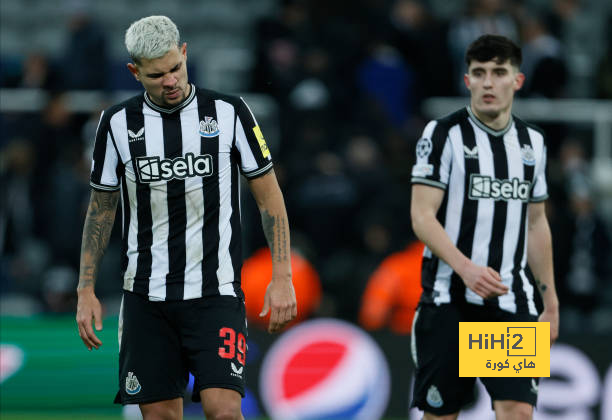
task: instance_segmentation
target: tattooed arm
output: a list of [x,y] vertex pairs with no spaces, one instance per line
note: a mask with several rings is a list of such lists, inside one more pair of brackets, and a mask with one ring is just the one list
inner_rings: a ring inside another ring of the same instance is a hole
[[102,344],[92,329],[92,319],[95,323],[95,327],[98,331],[102,329],[101,306],[95,295],[94,286],[99,264],[108,244],[114,222],[116,208],[120,192],[101,192],[93,190],[91,196],[84,226],[81,250],[79,281],[77,289],[78,299],[76,320],[78,325],[80,337],[88,349],[97,348]]
[[264,175],[249,181],[249,185],[256,201],[261,214],[263,231],[271,251],[273,269],[272,278],[268,286],[264,300],[264,305],[260,316],[264,317],[270,309],[271,313],[268,332],[277,332],[297,316],[297,309],[295,293],[292,282],[290,255],[290,235],[287,215],[282,194],[273,170]]
[[545,205],[543,201],[540,203],[530,203],[528,209],[528,263],[534,275],[537,287],[543,301],[544,309],[538,320],[544,322],[550,322],[550,333],[551,345],[555,341],[558,336],[559,322],[559,304],[556,292],[554,280],[552,256],[552,242],[550,229],[545,212]]

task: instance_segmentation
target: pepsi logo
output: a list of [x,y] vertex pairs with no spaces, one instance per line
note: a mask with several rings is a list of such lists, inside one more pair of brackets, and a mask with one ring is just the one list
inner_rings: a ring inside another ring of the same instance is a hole
[[20,370],[24,362],[24,353],[22,349],[17,346],[10,344],[0,344],[0,383],[2,383]]
[[390,378],[389,369],[384,355],[374,340],[367,334],[352,324],[332,319],[321,319],[303,323],[289,330],[274,343],[267,353],[263,361],[259,379],[259,385],[262,401],[269,416],[274,419],[290,420],[309,419],[354,419],[373,420],[381,418],[388,403],[390,387]]

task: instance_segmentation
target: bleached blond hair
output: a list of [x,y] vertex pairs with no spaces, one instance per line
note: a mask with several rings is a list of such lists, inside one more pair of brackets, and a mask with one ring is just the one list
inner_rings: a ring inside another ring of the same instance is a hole
[[165,16],[149,16],[133,22],[127,30],[125,36],[125,45],[130,56],[136,64],[140,64],[140,59],[155,59],[163,56],[174,47],[179,45],[179,32],[177,27],[172,20]]

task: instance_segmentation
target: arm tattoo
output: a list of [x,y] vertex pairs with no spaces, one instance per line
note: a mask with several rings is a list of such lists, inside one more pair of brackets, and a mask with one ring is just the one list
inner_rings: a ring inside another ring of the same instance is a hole
[[288,251],[287,228],[286,219],[280,215],[272,215],[267,211],[263,209],[262,216],[262,221],[263,231],[271,251],[273,261],[279,262],[288,260]]
[[85,222],[82,241],[81,252],[81,262],[78,289],[94,285],[99,263],[109,242],[114,221],[119,192],[110,193],[93,191],[91,197]]
[[543,283],[537,278],[536,277],[535,281],[538,287],[542,294],[543,293],[547,290],[547,285]]

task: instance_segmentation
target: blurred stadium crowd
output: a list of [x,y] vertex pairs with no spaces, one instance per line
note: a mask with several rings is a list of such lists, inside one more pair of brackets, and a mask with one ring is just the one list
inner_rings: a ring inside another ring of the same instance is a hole
[[[516,40],[523,48],[526,85],[519,98],[612,98],[612,6],[608,0],[282,0],[185,0],[169,6],[167,1],[68,1],[53,9],[43,0],[2,0],[0,44],[2,93],[15,88],[42,90],[48,94],[40,111],[0,112],[0,169],[2,196],[0,211],[0,309],[2,314],[65,313],[74,311],[82,226],[89,195],[91,147],[100,111],[111,103],[101,100],[92,114],[67,107],[65,92],[79,90],[112,92],[140,90],[127,71],[122,35],[131,21],[148,14],[165,14],[175,20],[187,45],[191,80],[201,86],[233,93],[265,94],[277,103],[276,117],[261,124],[268,139],[288,208],[294,248],[301,268],[293,268],[303,317],[326,315],[357,322],[370,329],[387,326],[398,333],[407,333],[419,290],[419,258],[410,223],[410,173],[414,156],[413,147],[429,117],[422,113],[423,100],[438,96],[465,96],[463,53],[468,44],[481,33],[498,33]],[[601,211],[600,200],[611,198],[612,178],[604,189],[592,180],[593,136],[592,126],[560,122],[540,124],[547,134],[548,148],[549,215],[553,234],[556,278],[562,306],[562,331],[591,329],[612,332],[611,215]],[[245,289],[263,288],[268,279],[254,283],[266,257],[256,209],[248,194],[243,194],[244,256],[253,275],[245,276]],[[117,310],[120,293],[120,231],[118,223],[96,285],[109,313]]]

